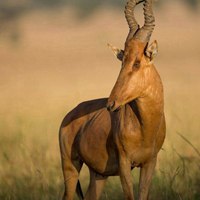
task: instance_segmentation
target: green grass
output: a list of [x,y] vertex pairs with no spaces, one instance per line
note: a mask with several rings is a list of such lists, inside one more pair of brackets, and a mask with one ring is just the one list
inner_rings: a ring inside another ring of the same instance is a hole
[[[122,10],[118,13],[115,9],[100,10],[90,18],[86,19],[84,23],[79,23],[71,7],[57,11],[54,6],[52,12],[42,11],[21,15],[18,7],[8,1],[4,1],[11,5],[10,16],[9,20],[16,20],[16,16],[22,16],[14,24],[4,22],[1,37],[1,51],[0,86],[1,90],[0,107],[0,200],[30,200],[61,199],[63,191],[63,180],[61,168],[58,141],[58,131],[60,123],[65,113],[80,102],[85,100],[108,96],[116,80],[120,65],[106,49],[105,44],[110,41],[117,46],[122,47],[127,33],[127,28]],[[160,153],[150,193],[150,200],[200,200],[200,161],[199,150],[200,142],[199,138],[200,122],[199,101],[200,97],[199,64],[199,30],[198,22],[199,16],[190,12],[180,4],[171,5],[172,1],[164,9],[157,9],[156,13],[158,22],[155,34],[151,40],[158,39],[160,52],[155,62],[163,81],[165,90],[165,107],[167,123],[167,135],[163,149]],[[122,200],[123,196],[121,185],[118,177],[109,177],[102,196],[101,200]],[[103,2],[78,0],[70,2],[88,14],[91,5],[95,10]],[[15,46],[11,45],[9,40],[10,32],[23,31],[19,43]],[[82,188],[85,193],[88,182],[88,169],[84,167],[80,177]],[[133,174],[135,196],[137,196],[139,169],[134,169]],[[45,9],[48,2],[53,6],[55,2],[65,2],[55,0],[33,1],[44,5]],[[120,1],[111,0],[105,4],[116,3]],[[183,21],[184,26],[175,26]],[[4,17],[8,16],[5,9]],[[120,5],[125,4],[122,0]],[[15,12],[16,8],[19,12]],[[180,48],[184,44],[184,48]]]
[[[31,119],[24,116],[19,116],[14,119],[1,121],[0,130],[1,133],[0,138],[0,200],[34,200],[38,199],[45,200],[61,199],[63,191],[63,182],[60,162],[57,131],[59,126],[59,116],[53,124],[49,121],[44,122],[44,119]],[[162,200],[175,199],[196,200],[200,199],[200,186],[199,188],[200,178],[199,172],[200,166],[200,158],[193,145],[185,138],[179,137],[178,143],[183,143],[187,148],[191,148],[192,152],[191,156],[183,156],[172,146],[168,147],[160,152],[159,158],[150,193],[150,199],[158,199]],[[123,199],[123,195],[120,182],[118,177],[110,177],[106,185],[102,195],[102,200],[106,199],[117,200]],[[85,192],[87,188],[88,180],[88,171],[86,167],[84,167],[80,178],[83,190]],[[139,169],[134,169],[133,174],[135,195],[137,196],[138,179]],[[8,123],[12,121],[12,124]],[[48,123],[50,127],[47,127]]]

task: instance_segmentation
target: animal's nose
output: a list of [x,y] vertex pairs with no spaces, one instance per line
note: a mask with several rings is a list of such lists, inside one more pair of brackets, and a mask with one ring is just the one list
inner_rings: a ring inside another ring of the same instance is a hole
[[109,111],[113,111],[112,110],[115,105],[115,101],[110,101],[112,102],[108,102],[106,107],[107,107],[108,112]]

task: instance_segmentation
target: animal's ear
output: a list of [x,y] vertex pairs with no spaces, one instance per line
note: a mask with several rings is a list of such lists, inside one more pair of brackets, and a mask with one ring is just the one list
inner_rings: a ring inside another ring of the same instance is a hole
[[145,54],[149,59],[150,57],[150,61],[152,61],[157,54],[158,52],[158,44],[156,40],[148,46],[145,52]]
[[124,51],[113,46],[109,44],[107,44],[108,46],[112,51],[117,58],[121,61],[123,60],[124,52]]

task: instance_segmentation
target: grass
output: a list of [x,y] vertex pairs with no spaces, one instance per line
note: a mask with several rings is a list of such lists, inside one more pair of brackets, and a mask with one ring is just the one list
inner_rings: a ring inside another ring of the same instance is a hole
[[[17,119],[16,122],[20,129],[13,133],[8,127],[1,126],[0,159],[0,199],[38,199],[39,196],[41,200],[42,199],[58,199],[62,189],[61,184],[61,173],[59,174],[60,170],[59,153],[56,157],[53,148],[48,147],[49,143],[49,139],[54,139],[47,135],[44,131],[43,134],[34,128],[36,126],[32,126],[32,132],[30,136],[30,128],[28,135],[27,132],[28,130],[26,126],[30,127],[31,125],[29,120],[22,121],[22,119]],[[43,132],[44,128],[42,128],[40,122],[38,124]],[[6,129],[9,132],[5,132]],[[14,131],[16,128],[14,126]]]
[[[57,134],[58,126],[58,119],[51,130],[46,130],[43,120],[35,122],[23,116],[20,117],[16,117],[16,124],[12,124],[12,127],[6,127],[5,123],[0,126],[1,137],[0,144],[0,199],[5,200],[19,200],[23,199],[30,200],[34,200],[38,199],[45,200],[61,199],[63,191],[63,182],[60,161]],[[150,199],[160,199],[164,200],[173,199],[196,200],[200,199],[200,189],[199,185],[200,179],[199,173],[200,165],[200,158],[198,150],[184,135],[179,134],[179,143],[182,143],[193,150],[192,156],[185,156],[181,154],[172,146],[160,151],[158,164],[155,173],[150,193]],[[110,177],[106,185],[103,193],[101,199],[105,200],[109,199],[114,200],[118,200],[123,199],[123,195],[120,182],[118,177]],[[84,167],[80,178],[84,193],[85,192],[88,184],[88,171],[86,167]],[[140,170],[136,169],[133,171],[134,187],[135,193],[137,196],[138,179]],[[36,128],[35,123],[40,127]]]
[[[85,23],[78,23],[72,10],[64,10],[44,13],[43,11],[29,14],[17,22],[22,34],[18,45],[14,46],[9,43],[8,34],[1,34],[0,64],[0,88],[1,92],[0,101],[0,200],[46,200],[61,199],[63,191],[63,180],[61,168],[58,141],[58,131],[60,123],[64,115],[79,102],[90,99],[108,96],[119,72],[120,63],[116,61],[106,48],[106,43],[110,42],[117,46],[122,47],[127,33],[127,28],[123,12],[111,11],[106,9],[95,14],[92,18],[88,18]],[[159,54],[155,62],[163,81],[165,90],[165,105],[167,124],[167,136],[163,148],[160,152],[156,169],[150,193],[150,200],[200,200],[200,176],[199,133],[200,127],[199,123],[200,115],[199,108],[200,88],[199,75],[200,71],[199,64],[199,37],[200,29],[197,25],[200,18],[179,5],[170,3],[168,8],[156,12],[157,26],[152,38],[159,41]],[[118,177],[110,177],[102,194],[102,200],[122,200],[123,196],[121,185]],[[88,182],[88,169],[84,167],[80,177],[82,188],[85,193]],[[133,173],[135,195],[137,196],[139,170],[134,168]]]

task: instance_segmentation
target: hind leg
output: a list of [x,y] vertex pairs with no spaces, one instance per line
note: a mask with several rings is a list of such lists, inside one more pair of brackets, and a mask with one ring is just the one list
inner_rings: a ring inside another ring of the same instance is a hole
[[65,190],[63,198],[63,200],[73,200],[76,189],[77,184],[80,170],[81,170],[82,164],[82,162],[80,161],[75,161],[73,162],[69,159],[63,159],[62,162],[63,175],[64,175]]
[[86,193],[86,195],[84,199],[85,200],[97,200],[99,199],[101,194],[106,181],[107,177],[104,177],[95,173],[95,172],[90,169],[90,181],[88,189]]

